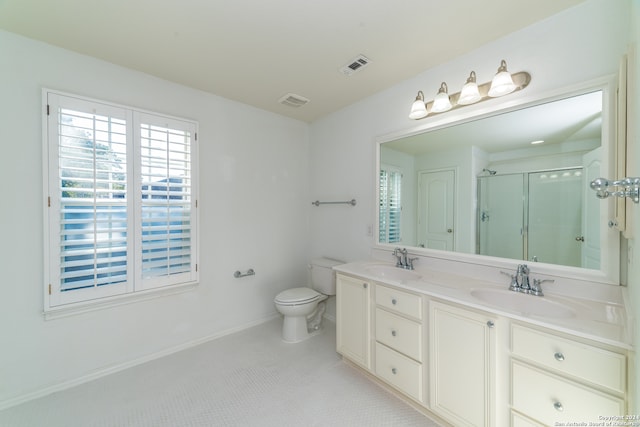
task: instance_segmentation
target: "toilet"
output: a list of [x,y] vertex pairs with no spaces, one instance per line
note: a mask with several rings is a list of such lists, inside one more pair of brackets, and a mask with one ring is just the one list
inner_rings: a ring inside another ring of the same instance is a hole
[[310,287],[298,287],[285,290],[281,292],[273,299],[277,309],[284,317],[282,332],[283,342],[294,343],[304,341],[320,331],[322,319],[326,306],[325,300],[336,293],[335,275],[332,267],[343,263],[336,260],[325,258],[319,258],[311,261],[310,268]]

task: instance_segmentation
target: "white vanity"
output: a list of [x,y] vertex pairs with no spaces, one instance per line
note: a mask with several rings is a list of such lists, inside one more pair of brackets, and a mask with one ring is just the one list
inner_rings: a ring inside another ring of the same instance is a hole
[[[633,413],[629,389],[633,356],[622,287],[606,286],[603,292],[585,292],[584,299],[548,292],[542,297],[508,291],[509,281],[496,270],[492,275],[471,275],[427,268],[429,261],[422,259],[415,271],[404,270],[380,261],[350,263],[335,267],[337,278],[337,350],[344,358],[386,384],[425,411],[455,426],[546,426],[604,422],[607,418]],[[561,283],[549,288],[559,290]]]

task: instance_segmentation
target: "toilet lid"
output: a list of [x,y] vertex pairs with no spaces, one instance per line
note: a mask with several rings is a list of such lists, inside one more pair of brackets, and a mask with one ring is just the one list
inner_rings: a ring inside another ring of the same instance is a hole
[[283,291],[275,297],[275,302],[284,304],[291,303],[299,303],[310,302],[317,298],[321,295],[314,290],[310,288],[302,287],[294,288]]

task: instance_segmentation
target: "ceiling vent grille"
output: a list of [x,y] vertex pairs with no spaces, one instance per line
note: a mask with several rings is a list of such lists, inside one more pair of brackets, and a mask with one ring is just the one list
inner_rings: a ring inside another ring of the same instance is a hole
[[297,94],[289,93],[280,98],[278,102],[284,105],[291,107],[297,108],[307,104],[310,100]]
[[363,55],[359,55],[349,63],[344,66],[340,68],[340,72],[348,76],[352,75],[356,72],[360,71],[371,63],[370,59],[369,59]]

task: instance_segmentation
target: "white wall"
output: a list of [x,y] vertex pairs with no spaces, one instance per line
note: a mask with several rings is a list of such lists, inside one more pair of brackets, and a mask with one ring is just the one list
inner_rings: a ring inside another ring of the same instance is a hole
[[[17,402],[52,387],[128,363],[194,341],[257,322],[276,314],[272,300],[276,293],[287,287],[305,283],[307,272],[310,199],[308,172],[309,144],[308,125],[244,105],[4,32],[0,32],[0,141],[3,150],[0,160],[2,244],[0,248],[0,338],[0,407]],[[201,283],[194,291],[48,321],[43,319],[43,261],[42,118],[41,87],[55,89],[196,120],[200,122],[200,259]],[[254,268],[257,276],[240,279],[233,278],[234,271]]]

